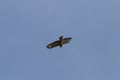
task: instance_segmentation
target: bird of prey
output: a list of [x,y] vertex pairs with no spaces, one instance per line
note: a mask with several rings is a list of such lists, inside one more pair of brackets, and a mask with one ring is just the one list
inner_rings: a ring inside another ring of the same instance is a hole
[[61,36],[60,35],[59,40],[53,42],[47,45],[47,48],[51,49],[52,48],[57,47],[55,46],[60,46],[60,48],[64,45],[62,44],[66,44],[69,43],[72,38],[71,37],[63,38],[63,36]]

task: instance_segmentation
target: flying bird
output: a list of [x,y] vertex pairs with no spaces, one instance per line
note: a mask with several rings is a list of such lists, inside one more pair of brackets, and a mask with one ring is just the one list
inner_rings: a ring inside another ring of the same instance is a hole
[[61,36],[60,35],[59,40],[53,42],[47,45],[47,48],[51,49],[52,48],[59,46],[60,46],[60,48],[65,44],[69,43],[72,38],[71,37],[63,38],[63,36]]

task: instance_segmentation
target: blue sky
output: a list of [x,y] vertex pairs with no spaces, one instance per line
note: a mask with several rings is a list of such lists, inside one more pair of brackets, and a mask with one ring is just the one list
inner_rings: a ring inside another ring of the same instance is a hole
[[[0,59],[0,80],[120,80],[120,9],[120,0],[5,0],[0,2]],[[65,37],[72,37],[71,43],[65,45],[61,48],[57,47],[53,49],[46,49],[46,45],[51,42],[58,39],[62,35]]]

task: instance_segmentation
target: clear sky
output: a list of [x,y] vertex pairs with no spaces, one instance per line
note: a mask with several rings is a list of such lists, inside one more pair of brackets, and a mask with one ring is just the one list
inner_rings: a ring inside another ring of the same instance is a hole
[[[0,3],[0,80],[120,80],[120,0],[2,0]],[[70,43],[65,45],[61,48],[57,47],[53,49],[46,49],[46,45],[53,41],[58,39],[62,35],[65,37],[73,37]]]

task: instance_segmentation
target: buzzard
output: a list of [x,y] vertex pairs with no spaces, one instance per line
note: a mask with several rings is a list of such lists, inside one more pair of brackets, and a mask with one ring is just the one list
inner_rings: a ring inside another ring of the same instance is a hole
[[72,38],[71,37],[65,38],[64,39],[62,35],[61,37],[60,35],[59,40],[53,42],[47,45],[47,48],[51,49],[52,48],[57,47],[55,46],[60,46],[60,48],[64,45],[62,44],[66,44],[69,43]]

